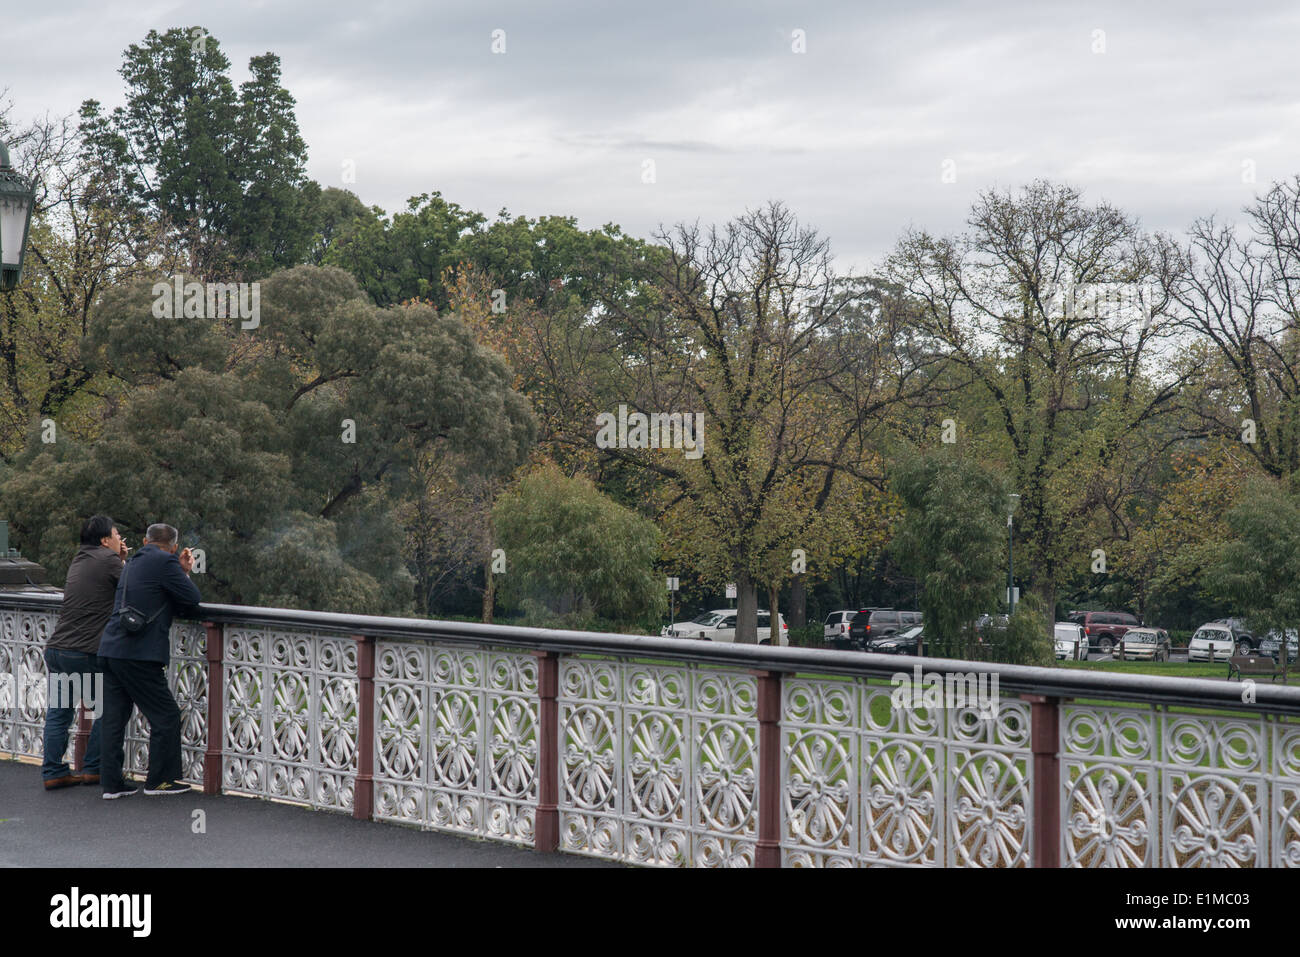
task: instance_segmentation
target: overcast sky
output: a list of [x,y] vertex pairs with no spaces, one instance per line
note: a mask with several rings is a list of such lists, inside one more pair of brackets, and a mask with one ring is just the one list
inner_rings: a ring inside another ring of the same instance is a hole
[[[121,53],[153,29],[201,25],[222,43],[236,84],[246,79],[249,56],[278,53],[309,153],[309,174],[323,184],[350,187],[365,202],[394,211],[411,195],[436,190],[452,201],[487,214],[574,215],[585,229],[611,222],[647,238],[660,223],[723,221],[774,198],[784,200],[804,222],[829,236],[841,270],[870,268],[910,224],[944,233],[962,228],[972,197],[987,187],[1017,187],[1039,176],[1069,181],[1093,200],[1108,199],[1140,218],[1146,228],[1179,230],[1209,212],[1232,218],[1268,182],[1300,173],[1300,94],[1295,62],[1300,32],[1300,5],[1284,0],[1235,6],[1204,3],[1015,3],[735,2],[417,2],[410,0],[185,3],[148,0],[54,0],[9,12],[1,80],[18,122],[46,112],[71,113],[88,97],[115,106],[122,102]],[[492,52],[495,30],[504,31],[505,53]],[[654,161],[654,183],[643,182],[646,161]],[[343,181],[346,162],[354,163],[355,183]]]

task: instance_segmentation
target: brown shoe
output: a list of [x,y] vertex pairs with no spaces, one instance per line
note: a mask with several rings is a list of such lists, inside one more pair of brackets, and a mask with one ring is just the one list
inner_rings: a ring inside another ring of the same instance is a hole
[[51,790],[77,785],[82,782],[78,776],[72,774],[59,778],[44,780],[44,789]]
[[81,774],[79,777],[80,783],[84,785],[96,785],[100,783],[100,776],[97,774]]

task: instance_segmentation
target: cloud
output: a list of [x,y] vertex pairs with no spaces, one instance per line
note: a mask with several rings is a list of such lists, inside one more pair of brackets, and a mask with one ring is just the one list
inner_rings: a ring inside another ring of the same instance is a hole
[[[233,1],[214,9],[191,3],[86,3],[29,11],[15,23],[5,72],[16,118],[73,111],[84,98],[121,102],[120,52],[151,29],[202,24],[221,41],[238,83],[252,54],[279,53],[310,152],[309,173],[325,185],[340,185],[344,160],[356,163],[355,191],[368,203],[396,210],[412,195],[437,189],[459,204],[487,212],[575,215],[585,227],[613,221],[645,237],[661,222],[726,220],[771,198],[782,198],[807,223],[829,234],[841,265],[864,268],[884,254],[909,224],[941,232],[962,229],[970,202],[982,188],[1017,186],[1038,177],[1069,180],[1090,199],[1117,202],[1151,228],[1179,230],[1200,214],[1234,217],[1258,188],[1296,172],[1300,109],[1291,75],[1300,14],[1283,0],[1252,5],[1247,13],[1206,2],[1056,8],[1032,3],[940,4],[920,8],[842,0],[807,8],[787,2],[621,4],[578,2],[431,5],[413,0],[271,4]],[[505,54],[492,53],[493,30],[504,30]],[[646,159],[655,161],[656,183],[641,182]],[[791,50],[794,30],[804,30],[806,53]],[[956,182],[943,182],[944,160],[952,160]],[[1242,182],[1247,160],[1253,162],[1257,183]]]

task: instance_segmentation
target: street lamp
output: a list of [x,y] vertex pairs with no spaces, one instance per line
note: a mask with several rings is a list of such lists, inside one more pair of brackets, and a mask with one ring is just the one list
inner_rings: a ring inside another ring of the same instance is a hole
[[33,184],[12,168],[8,151],[4,144],[0,141],[0,291],[11,291],[17,286],[21,273],[35,195]]
[[1020,495],[1015,493],[1008,494],[1007,513],[1008,543],[1008,574],[1007,603],[1009,616],[1014,613],[1014,598],[1013,575],[1012,548],[1013,516],[1019,504]]

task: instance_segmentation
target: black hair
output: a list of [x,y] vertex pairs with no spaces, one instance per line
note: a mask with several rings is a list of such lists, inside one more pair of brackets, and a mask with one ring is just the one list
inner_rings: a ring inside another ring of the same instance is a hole
[[80,536],[80,542],[85,545],[99,545],[102,539],[111,537],[115,526],[113,521],[108,515],[98,514],[86,520],[81,527]]

